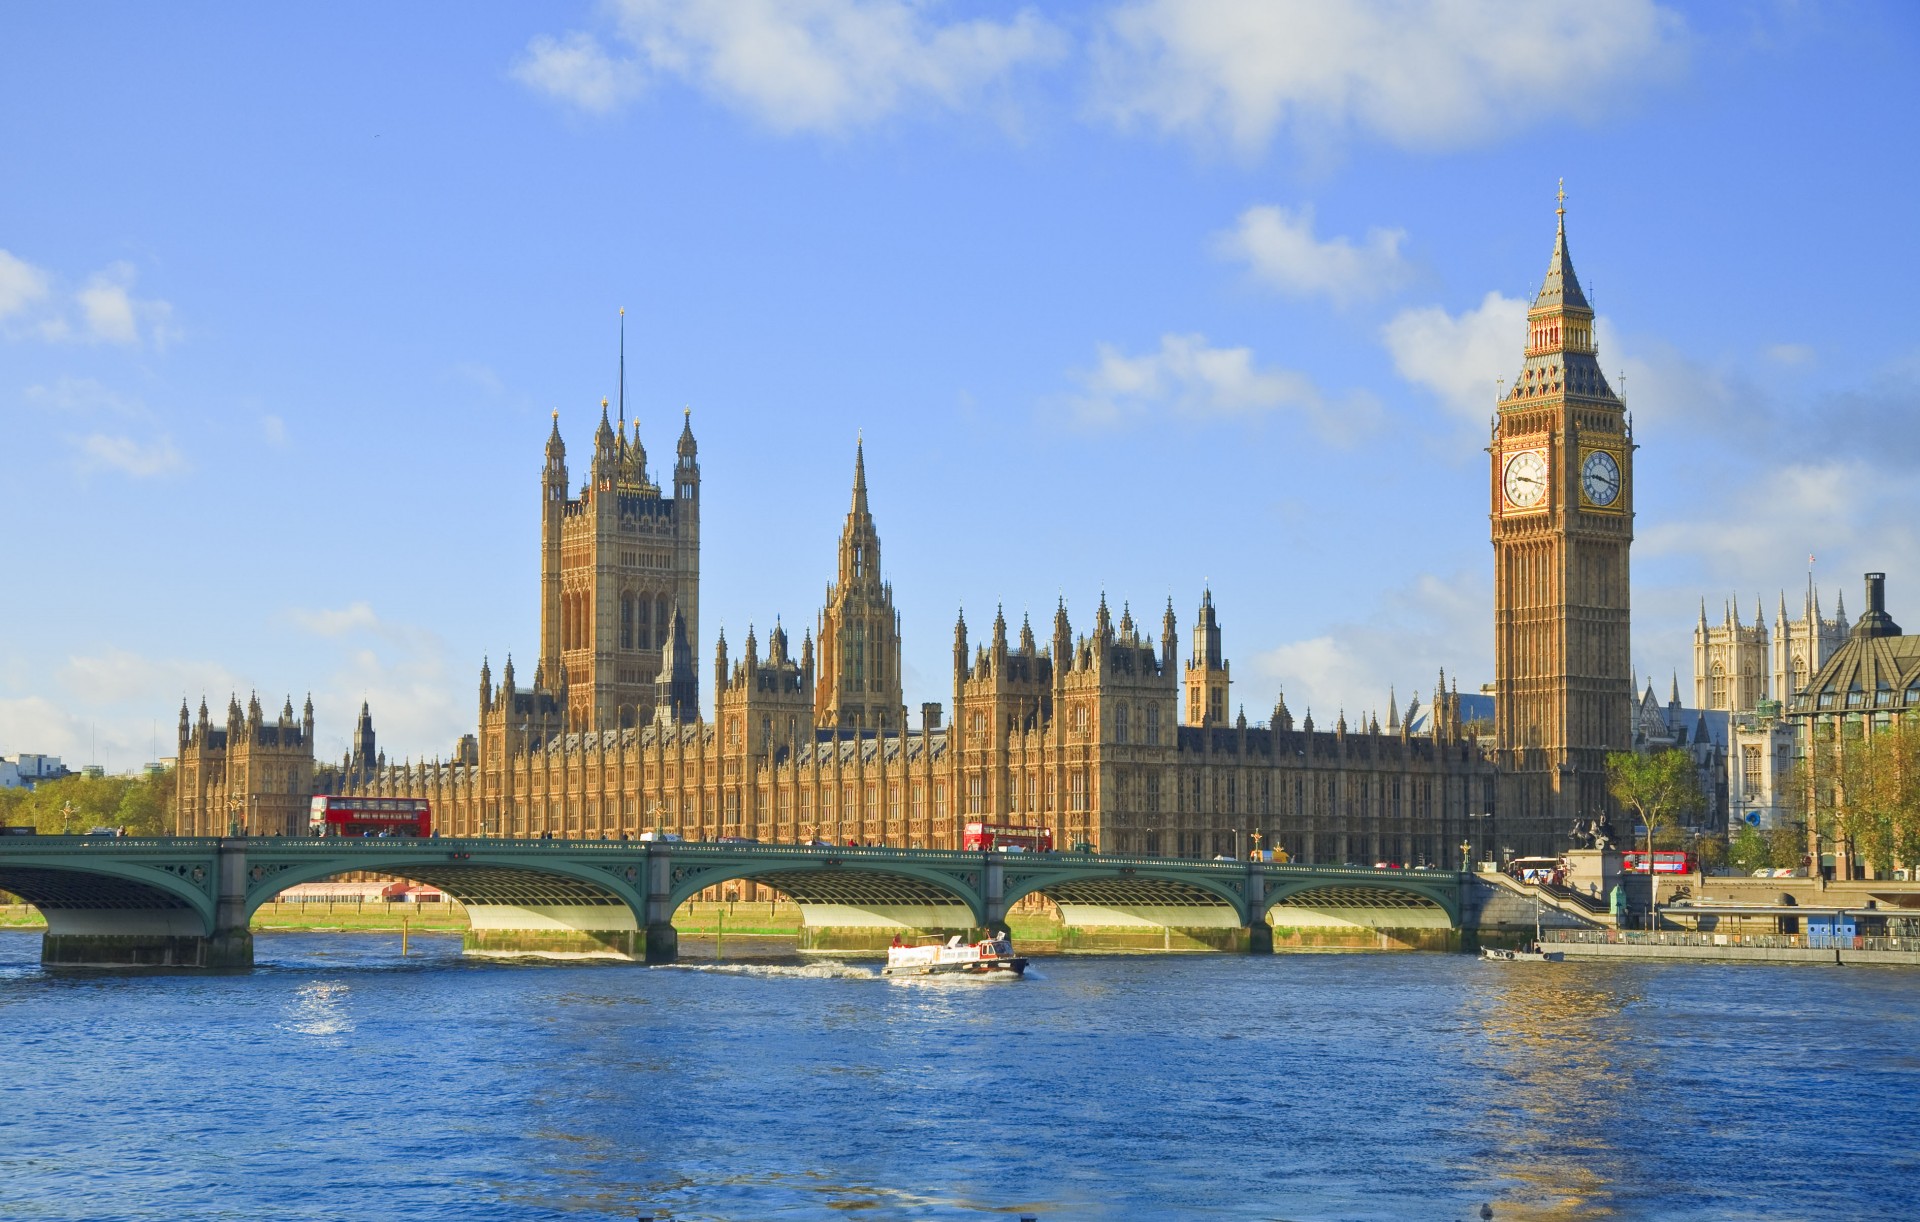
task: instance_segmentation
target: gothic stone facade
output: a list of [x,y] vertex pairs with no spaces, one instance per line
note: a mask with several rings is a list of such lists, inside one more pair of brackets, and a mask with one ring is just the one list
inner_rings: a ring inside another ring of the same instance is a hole
[[1015,644],[999,615],[986,642],[972,645],[963,616],[955,627],[952,720],[939,704],[922,705],[919,729],[909,727],[901,691],[900,624],[882,573],[862,448],[857,450],[853,496],[825,609],[795,655],[776,624],[763,655],[752,631],[738,660],[716,641],[712,717],[702,717],[693,658],[699,643],[699,466],[689,419],[677,445],[671,497],[650,480],[639,435],[602,417],[587,480],[573,499],[556,416],[542,475],[541,638],[532,684],[519,687],[509,658],[499,684],[482,664],[477,729],[447,761],[319,771],[312,782],[320,791],[425,796],[447,835],[629,836],[654,827],[684,835],[956,847],[969,820],[1047,825],[1063,847],[1083,842],[1111,852],[1207,857],[1250,846],[1254,831],[1303,862],[1455,862],[1464,840],[1524,853],[1557,851],[1572,820],[1605,812],[1604,755],[1631,747],[1634,698],[1628,626],[1633,436],[1595,357],[1591,311],[1568,256],[1563,211],[1547,278],[1531,310],[1523,371],[1500,401],[1489,452],[1496,600],[1495,740],[1489,753],[1461,726],[1459,697],[1437,686],[1426,725],[1300,725],[1279,700],[1267,725],[1228,720],[1231,674],[1210,592],[1201,599],[1191,655],[1182,662],[1170,605],[1156,646],[1124,609],[1116,625],[1103,599],[1089,634],[1075,635],[1062,604],[1044,648],[1024,623]]
[[[1090,634],[1074,635],[1063,603],[1046,648],[1024,624],[1016,644],[998,615],[989,640],[970,648],[964,616],[955,625],[953,721],[938,702],[921,706],[919,728],[909,728],[901,697],[900,626],[881,572],[879,536],[869,507],[863,447],[857,451],[853,494],[817,645],[809,633],[796,651],[777,624],[764,648],[751,630],[737,659],[722,634],[714,649],[712,717],[667,694],[689,687],[686,639],[666,643],[647,703],[630,684],[613,701],[580,701],[581,671],[542,662],[531,687],[520,687],[509,659],[497,685],[483,664],[476,735],[449,760],[320,775],[319,784],[350,793],[427,797],[444,834],[621,838],[656,828],[690,838],[875,843],[934,848],[958,848],[968,821],[1047,826],[1063,847],[1083,842],[1109,852],[1208,857],[1252,848],[1254,832],[1301,860],[1451,864],[1492,799],[1492,763],[1458,725],[1457,697],[1437,696],[1427,731],[1365,729],[1297,727],[1282,701],[1268,727],[1226,722],[1229,668],[1210,592],[1202,598],[1192,657],[1180,664],[1173,608],[1167,607],[1158,647],[1124,611],[1115,625],[1103,599]],[[593,589],[560,610],[601,605]]]
[[193,720],[183,700],[179,717],[175,807],[176,827],[181,836],[220,836],[237,829],[265,835],[303,833],[307,825],[309,800],[314,791],[313,710],[310,697],[296,723],[289,697],[276,721],[265,718],[256,694],[243,712],[236,699],[231,699],[224,726],[212,723],[204,698]]

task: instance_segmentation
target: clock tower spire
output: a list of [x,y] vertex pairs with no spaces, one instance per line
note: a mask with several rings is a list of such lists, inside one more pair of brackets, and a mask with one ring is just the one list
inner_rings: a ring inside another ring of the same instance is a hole
[[1630,747],[1629,551],[1632,538],[1632,457],[1634,446],[1622,402],[1600,370],[1593,332],[1594,313],[1578,281],[1568,248],[1562,186],[1555,243],[1546,277],[1528,313],[1525,355],[1520,374],[1501,395],[1490,450],[1491,533],[1495,560],[1495,749],[1501,777],[1497,802],[1504,845],[1523,852],[1551,851],[1575,818],[1601,817],[1613,808],[1606,791],[1605,756]]

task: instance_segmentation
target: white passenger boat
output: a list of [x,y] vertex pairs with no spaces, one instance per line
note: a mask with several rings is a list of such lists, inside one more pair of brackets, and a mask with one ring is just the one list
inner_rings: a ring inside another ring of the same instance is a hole
[[1565,960],[1565,952],[1546,949],[1541,924],[1541,909],[1537,895],[1535,899],[1536,936],[1533,942],[1517,949],[1481,947],[1481,956],[1483,960],[1506,962],[1560,962]]
[[1481,948],[1481,956],[1483,960],[1510,962],[1526,961],[1547,962],[1562,962],[1565,957],[1564,952],[1543,950],[1538,943],[1515,949]]
[[950,974],[975,975],[1004,974],[1022,975],[1027,967],[1027,960],[1014,954],[1009,934],[1003,931],[969,944],[956,934],[943,943],[936,938],[922,938],[912,945],[896,944],[889,949],[888,962],[881,974],[889,976]]

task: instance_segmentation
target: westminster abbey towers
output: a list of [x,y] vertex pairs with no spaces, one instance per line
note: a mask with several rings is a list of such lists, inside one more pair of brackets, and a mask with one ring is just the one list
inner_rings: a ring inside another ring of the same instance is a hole
[[1599,367],[1593,333],[1594,313],[1579,284],[1568,252],[1563,207],[1548,274],[1530,309],[1524,365],[1510,390],[1502,391],[1489,450],[1492,542],[1495,556],[1495,729],[1502,833],[1517,843],[1551,844],[1577,818],[1602,818],[1612,806],[1606,788],[1605,755],[1629,749],[1633,684],[1629,638],[1629,552],[1633,529],[1632,437],[1623,405]]

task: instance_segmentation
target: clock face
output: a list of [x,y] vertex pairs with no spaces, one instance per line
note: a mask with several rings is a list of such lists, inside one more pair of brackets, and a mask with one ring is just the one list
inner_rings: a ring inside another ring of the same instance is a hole
[[1618,497],[1620,489],[1620,469],[1613,455],[1607,451],[1597,450],[1589,453],[1582,466],[1582,490],[1588,502],[1594,506],[1605,507],[1614,503]]
[[1507,501],[1515,507],[1530,508],[1539,504],[1546,494],[1548,470],[1544,454],[1537,450],[1525,450],[1510,455],[1507,460],[1503,477],[1503,488]]

